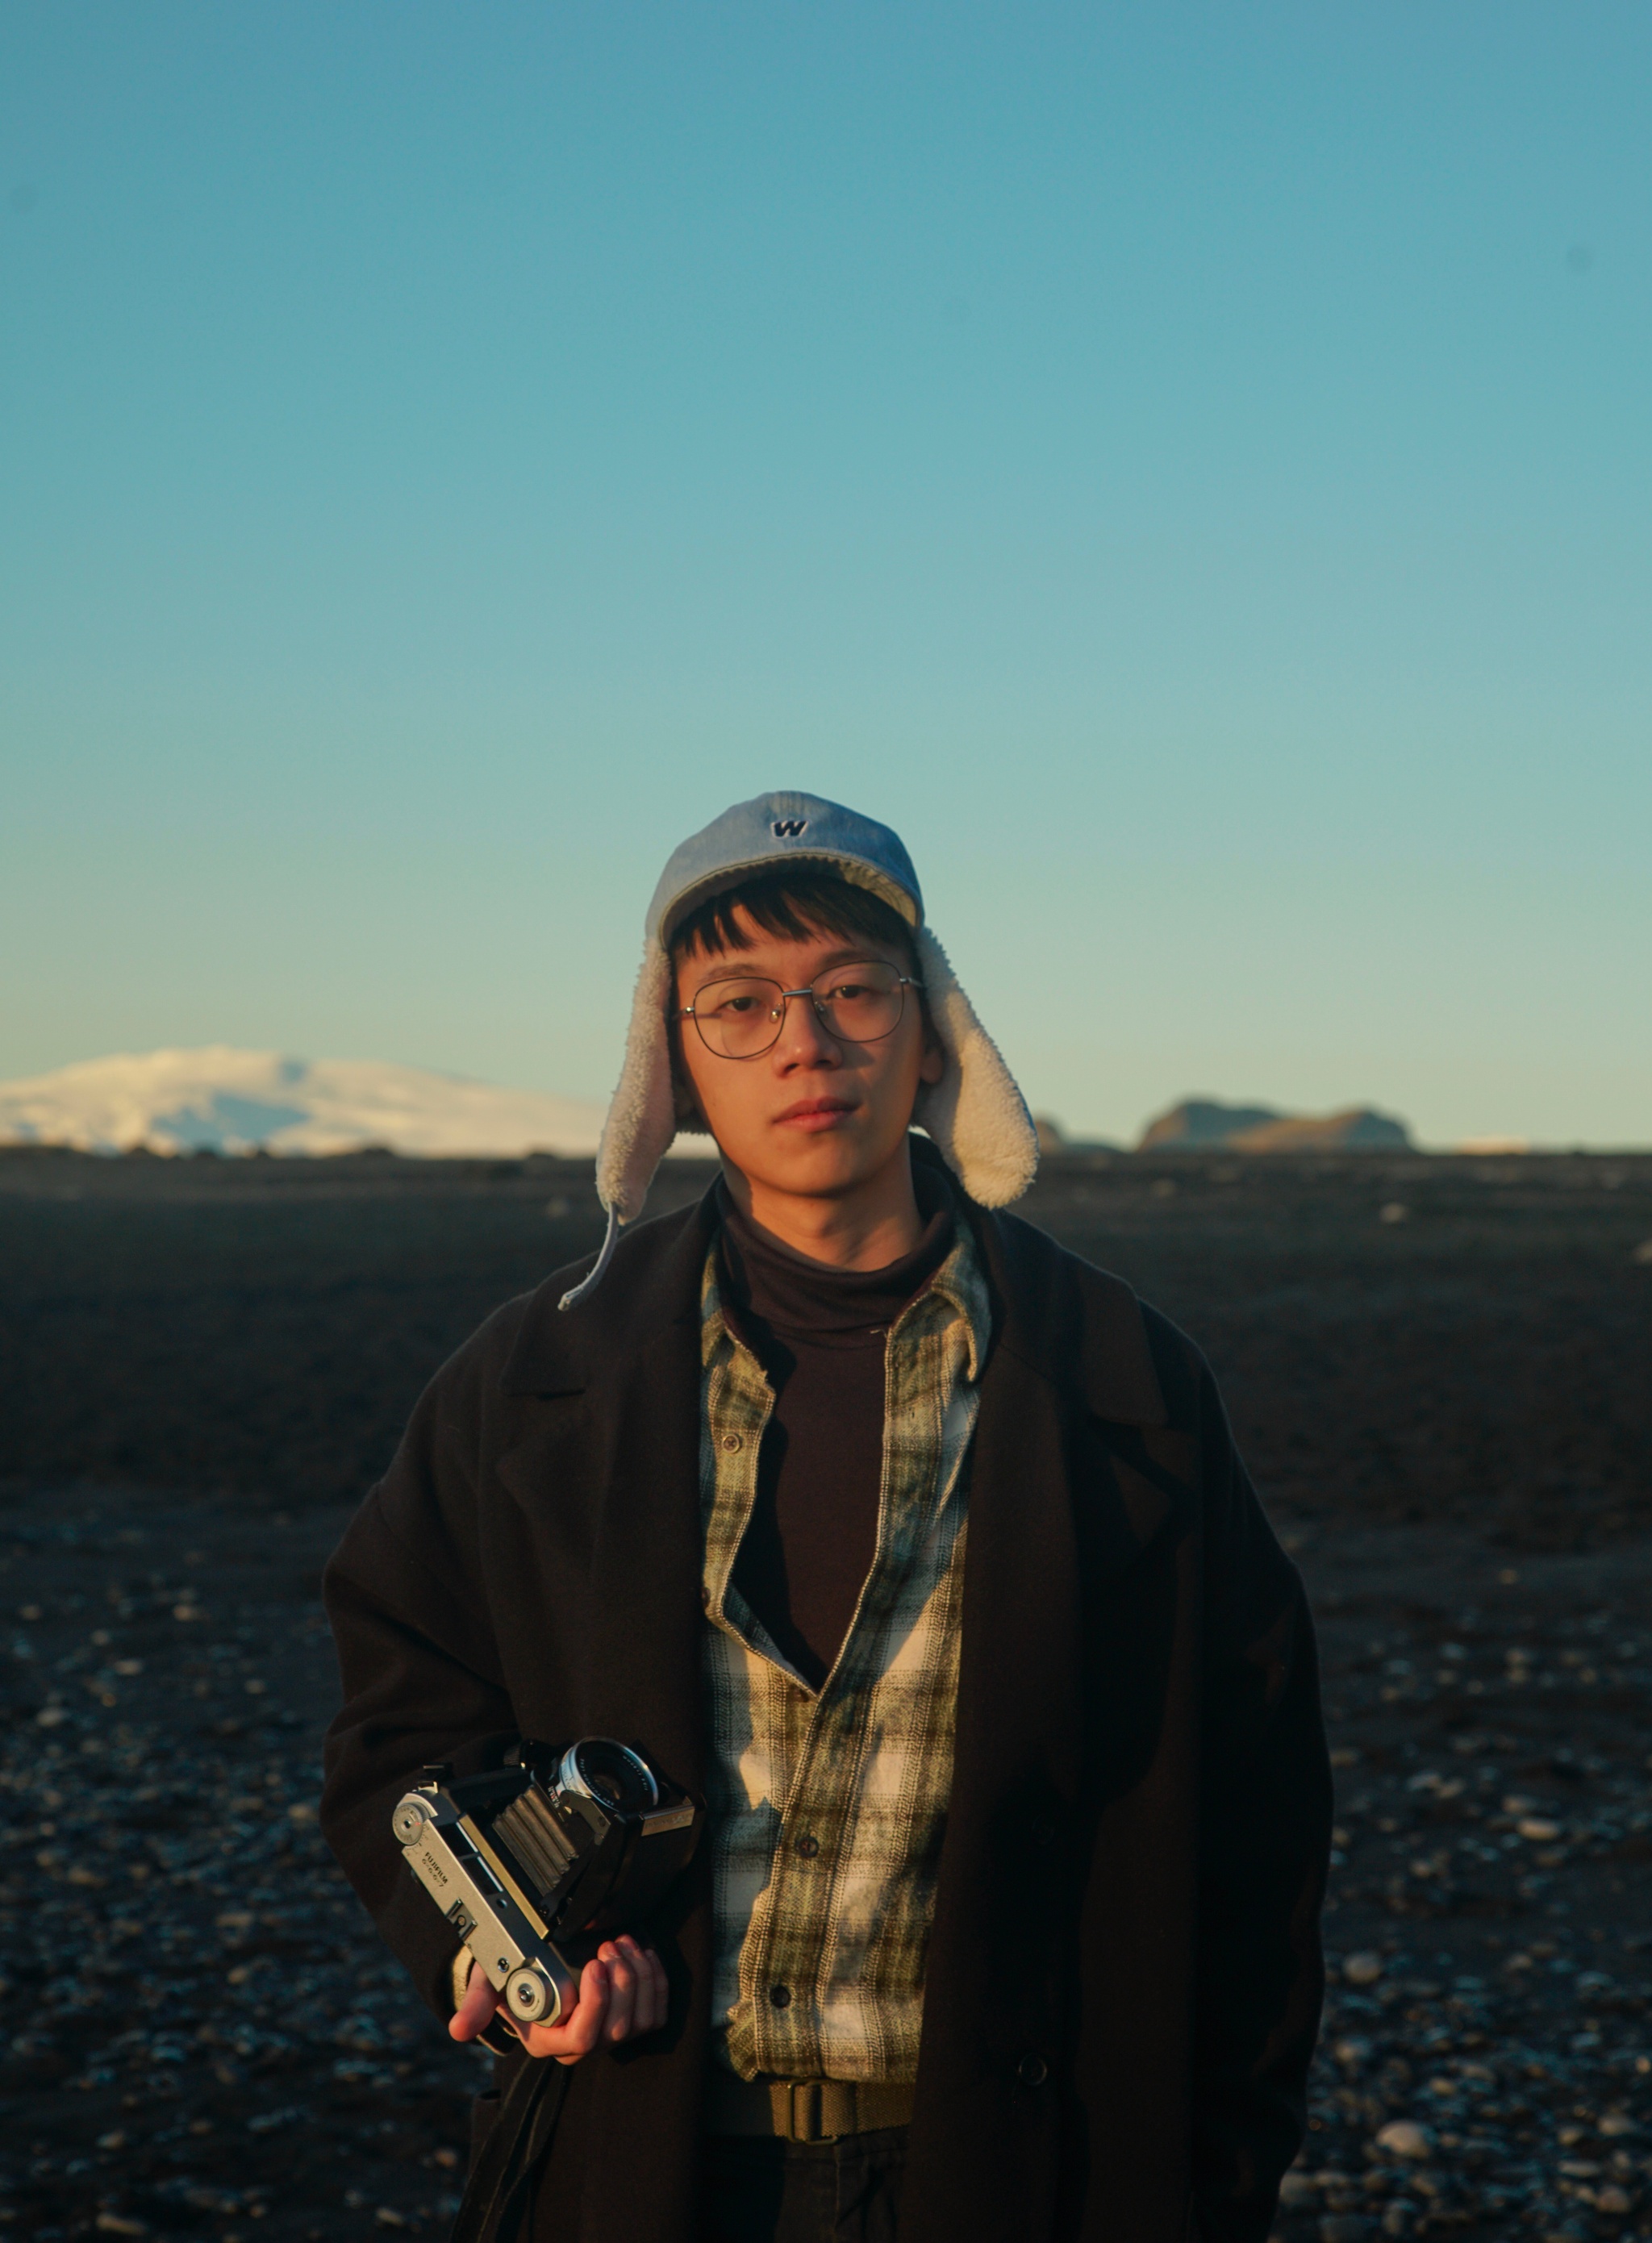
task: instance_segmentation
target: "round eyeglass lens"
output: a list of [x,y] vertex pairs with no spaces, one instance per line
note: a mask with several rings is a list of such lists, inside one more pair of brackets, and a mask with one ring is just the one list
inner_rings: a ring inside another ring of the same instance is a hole
[[770,980],[746,977],[709,983],[696,993],[693,1006],[694,1022],[708,1048],[719,1055],[735,1058],[756,1056],[777,1040],[785,1008],[781,985]]
[[900,976],[892,969],[875,963],[862,961],[824,977],[814,985],[816,1006],[833,1034],[854,1041],[874,1041],[890,1034],[900,1020],[905,991]]

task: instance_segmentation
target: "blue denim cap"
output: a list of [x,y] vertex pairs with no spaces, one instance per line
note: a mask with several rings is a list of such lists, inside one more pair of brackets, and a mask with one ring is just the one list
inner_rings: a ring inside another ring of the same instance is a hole
[[887,826],[819,797],[779,791],[734,805],[679,846],[669,860],[651,902],[622,1074],[605,1121],[597,1165],[597,1193],[609,1216],[607,1236],[593,1269],[560,1300],[563,1310],[577,1309],[599,1284],[618,1249],[620,1227],[640,1216],[657,1162],[670,1148],[680,1126],[672,1069],[670,1020],[675,1000],[670,943],[686,916],[709,898],[781,866],[825,869],[883,898],[909,925],[928,1023],[945,1056],[941,1081],[921,1089],[913,1119],[931,1135],[968,1196],[985,1208],[1007,1206],[1027,1189],[1037,1165],[1037,1136],[1023,1100],[998,1049],[981,1025],[925,917],[917,877],[903,843]]
[[678,926],[702,903],[752,877],[786,866],[814,863],[878,895],[914,928],[923,922],[923,906],[917,877],[904,844],[891,828],[823,798],[796,791],[777,791],[735,805],[679,845],[668,861],[651,902],[646,922],[648,935],[667,950]]

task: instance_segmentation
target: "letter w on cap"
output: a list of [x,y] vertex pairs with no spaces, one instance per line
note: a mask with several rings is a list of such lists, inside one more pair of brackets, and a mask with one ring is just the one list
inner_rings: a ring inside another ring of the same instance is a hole
[[772,821],[772,830],[776,838],[799,838],[803,834],[809,821],[806,818],[789,818]]

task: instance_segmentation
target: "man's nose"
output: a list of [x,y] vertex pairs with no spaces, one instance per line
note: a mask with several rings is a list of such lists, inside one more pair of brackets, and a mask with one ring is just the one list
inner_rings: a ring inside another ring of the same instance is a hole
[[839,1046],[819,1015],[811,994],[788,995],[781,1033],[774,1049],[783,1064],[834,1063],[840,1054]]

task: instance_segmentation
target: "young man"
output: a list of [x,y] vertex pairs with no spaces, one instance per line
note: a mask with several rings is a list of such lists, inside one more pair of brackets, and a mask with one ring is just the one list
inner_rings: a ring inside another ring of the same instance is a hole
[[[781,793],[736,806],[677,852],[655,892],[625,1064],[597,1162],[610,1228],[601,1257],[502,1307],[438,1375],[328,1571],[345,1702],[331,1734],[324,1828],[381,1930],[456,2038],[505,2040],[492,1992],[400,1860],[389,1815],[425,1762],[488,1765],[518,1733],[556,1742],[597,1732],[636,1743],[708,1803],[706,1840],[662,1910],[587,1965],[572,2015],[497,2060],[503,2082],[566,2078],[566,2102],[534,2187],[531,2234],[607,2243],[1260,2243],[1298,2144],[1322,1985],[1318,1929],[1331,1808],[1311,1632],[1298,1579],[1268,1528],[1197,1351],[1126,1287],[1000,1209],[1031,1181],[1036,1143],[1019,1095],[928,930],[907,853],[891,831],[815,797]],[[723,1175],[697,1207],[632,1229],[657,1162],[684,1122],[711,1130]]]

